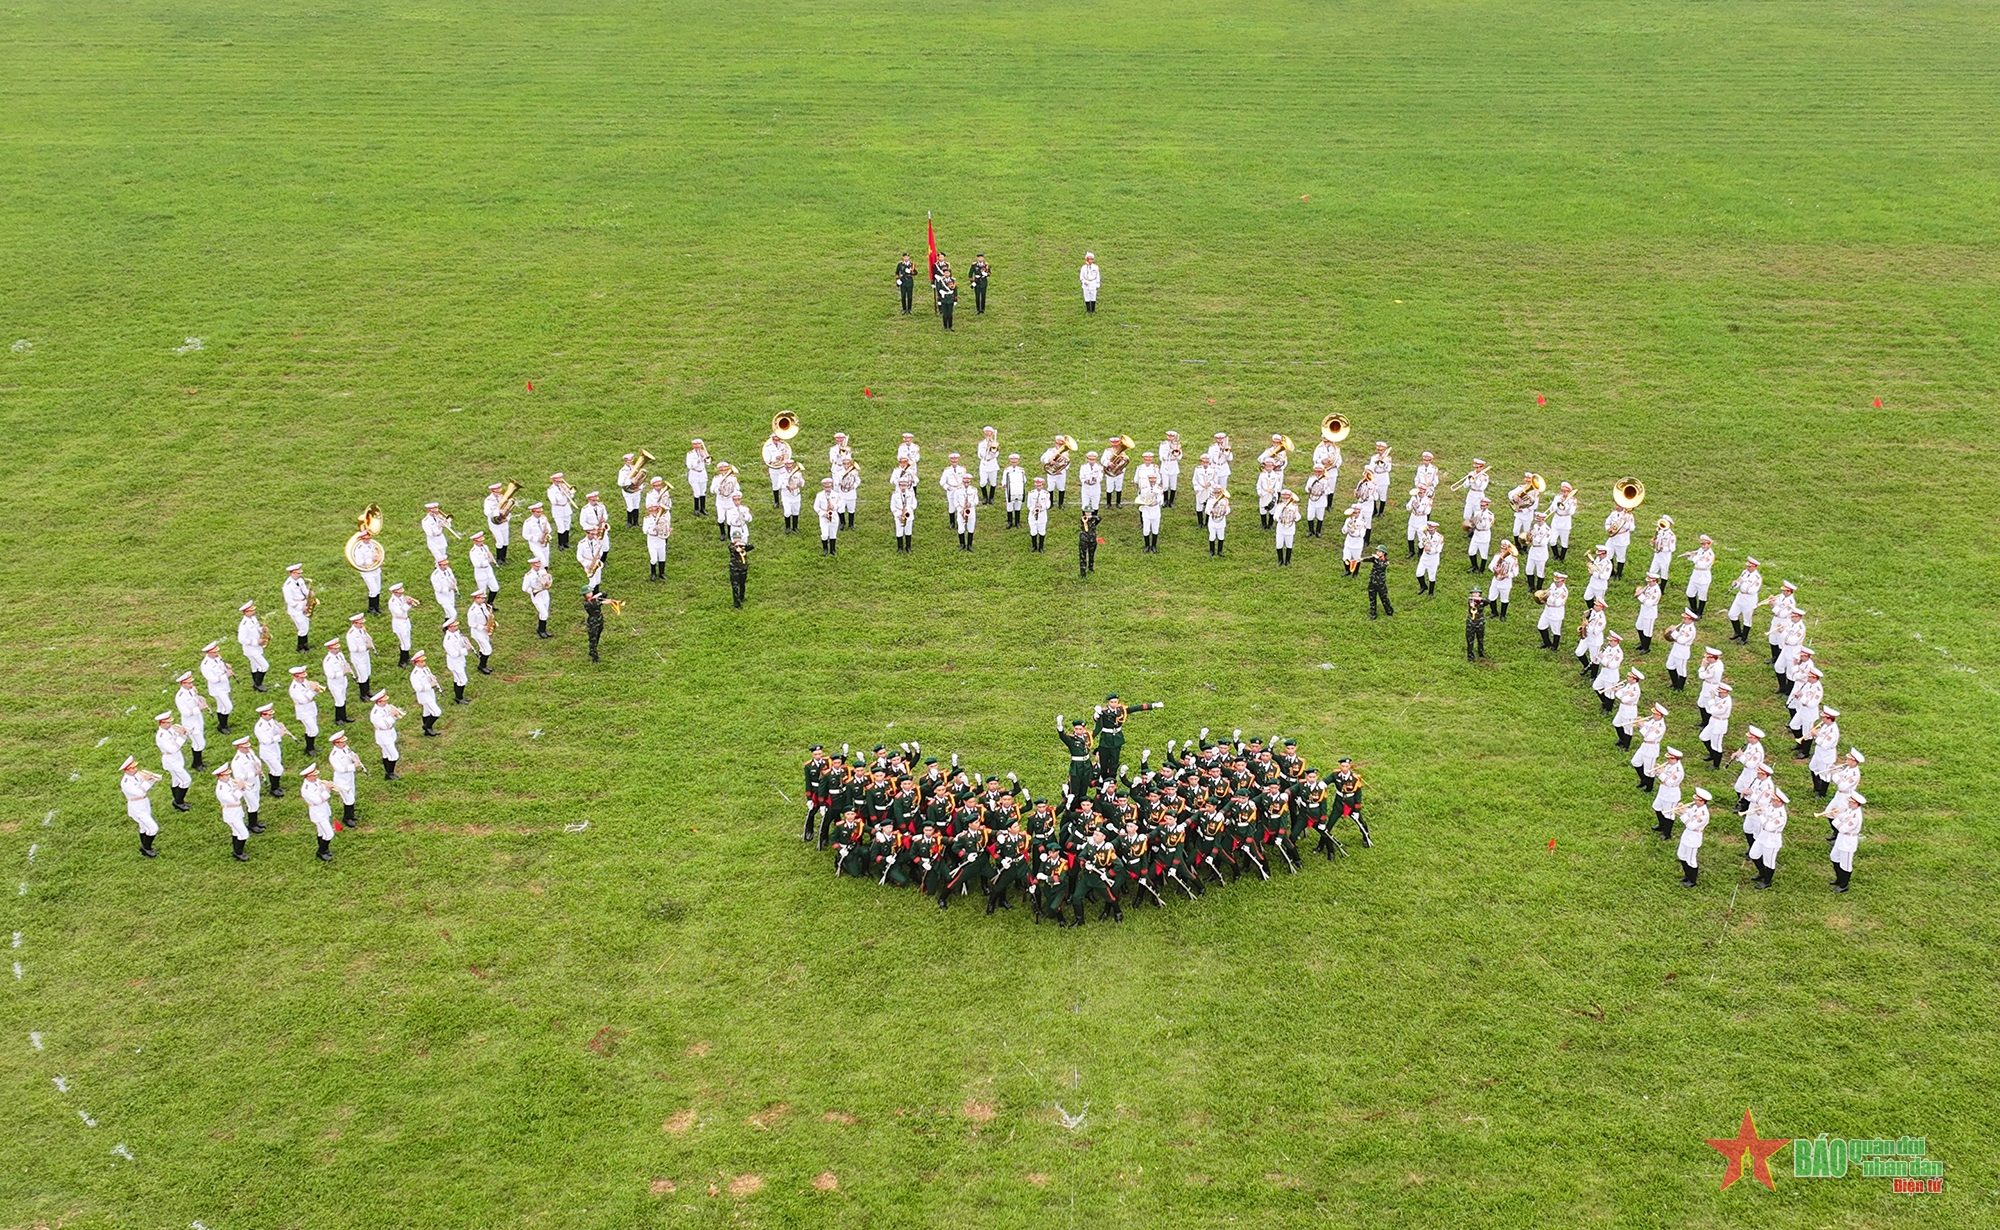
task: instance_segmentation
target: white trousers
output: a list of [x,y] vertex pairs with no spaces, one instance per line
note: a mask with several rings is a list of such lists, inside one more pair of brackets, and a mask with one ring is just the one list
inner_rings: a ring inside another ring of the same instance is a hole
[[1210,517],[1207,524],[1210,542],[1225,540],[1227,517]]
[[1160,532],[1162,509],[1158,506],[1141,505],[1139,509],[1142,534],[1147,535],[1156,534]]

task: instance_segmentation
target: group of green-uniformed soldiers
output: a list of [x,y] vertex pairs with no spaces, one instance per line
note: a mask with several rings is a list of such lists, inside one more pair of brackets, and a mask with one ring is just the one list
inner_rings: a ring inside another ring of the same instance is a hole
[[1057,718],[1057,734],[1070,753],[1070,775],[1057,801],[1032,796],[1015,774],[967,773],[954,753],[943,766],[917,743],[878,745],[865,755],[814,747],[804,769],[807,799],[802,840],[834,849],[837,873],[919,888],[943,910],[957,894],[980,893],[988,913],[1011,908],[1015,890],[1030,903],[1035,920],[1082,926],[1090,902],[1102,903],[1100,918],[1122,920],[1124,904],[1151,900],[1159,906],[1177,890],[1191,899],[1206,892],[1207,882],[1230,882],[1250,872],[1268,880],[1274,861],[1297,873],[1306,832],[1317,833],[1317,851],[1330,859],[1346,850],[1335,831],[1341,819],[1352,821],[1365,846],[1373,845],[1362,814],[1362,781],[1348,758],[1328,780],[1300,758],[1295,739],[1209,741],[1206,727],[1196,742],[1168,741],[1165,761],[1155,767],[1146,748],[1136,776],[1121,761],[1126,713],[1166,707],[1161,702],[1127,707],[1113,694],[1088,723]]

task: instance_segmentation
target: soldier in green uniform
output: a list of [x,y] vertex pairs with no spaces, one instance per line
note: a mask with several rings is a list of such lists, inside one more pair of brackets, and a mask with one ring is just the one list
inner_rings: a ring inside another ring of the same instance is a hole
[[831,837],[835,853],[837,874],[860,877],[867,874],[867,856],[862,825],[852,809],[841,810],[834,822]]
[[832,765],[820,744],[814,744],[810,749],[809,759],[804,766],[805,793],[806,799],[802,842],[814,841],[816,815],[823,814],[826,806],[825,789],[825,778]]
[[1020,885],[1025,892],[1030,867],[1026,856],[1027,837],[1019,820],[1015,819],[994,835],[992,843],[993,885],[988,894],[987,914],[992,914],[996,908],[1013,908],[1007,899],[1010,890]]
[[[1125,740],[1123,726],[1128,713],[1165,709],[1165,702],[1148,702],[1127,708],[1115,693],[1108,696],[1103,704],[1096,709],[1094,732],[1101,778],[1115,780],[1119,775],[1122,752]],[[1076,773],[1072,760],[1072,777]]]
[[1339,762],[1333,781],[1336,808],[1338,812],[1336,819],[1352,819],[1360,833],[1364,847],[1372,847],[1372,840],[1362,815],[1362,799],[1363,783],[1350,758],[1342,757]]
[[1086,509],[1081,513],[1079,533],[1079,578],[1084,578],[1094,571],[1094,558],[1098,542],[1100,515],[1096,509]]
[[1054,917],[1059,927],[1068,927],[1062,907],[1068,891],[1071,860],[1053,834],[1036,833],[1029,841],[1029,876],[1027,889],[1033,908],[1034,921],[1037,925],[1045,917]]
[[902,314],[908,315],[912,313],[915,278],[915,265],[908,252],[902,255],[896,267],[895,280],[900,296]]
[[1068,780],[1065,790],[1071,808],[1088,796],[1091,783],[1090,761],[1092,748],[1091,737],[1081,718],[1065,726],[1063,715],[1057,714],[1056,727],[1059,740],[1065,745],[1069,758]]
[[1073,926],[1084,926],[1086,906],[1093,900],[1100,900],[1104,903],[1100,921],[1112,918],[1123,921],[1115,887],[1117,873],[1118,851],[1101,832],[1093,832],[1077,850],[1077,878],[1070,897],[1073,907]]
[[1223,810],[1234,855],[1240,860],[1246,860],[1262,879],[1269,880],[1267,855],[1259,843],[1259,823],[1256,805],[1249,795],[1246,788],[1240,793],[1233,794]]

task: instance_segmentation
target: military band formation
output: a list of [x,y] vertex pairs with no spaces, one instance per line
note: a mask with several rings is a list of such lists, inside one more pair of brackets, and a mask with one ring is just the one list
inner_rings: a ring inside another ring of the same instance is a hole
[[1347,822],[1364,847],[1373,844],[1363,813],[1363,782],[1353,762],[1343,758],[1329,775],[1305,763],[1294,739],[1244,737],[1239,728],[1227,740],[1210,741],[1207,727],[1185,741],[1168,739],[1165,758],[1155,765],[1151,747],[1141,751],[1136,774],[1125,760],[1125,720],[1132,714],[1165,709],[1163,701],[1126,706],[1115,694],[1096,707],[1090,721],[1055,715],[1055,734],[1068,755],[1069,773],[1054,796],[1036,795],[1014,772],[970,773],[953,753],[944,765],[915,742],[857,754],[845,743],[835,754],[816,744],[804,766],[805,805],[801,840],[831,851],[835,873],[917,890],[943,910],[961,896],[983,901],[987,915],[1025,901],[1036,923],[1052,918],[1059,926],[1083,926],[1094,903],[1102,920],[1123,921],[1125,907],[1203,896],[1211,885],[1300,870],[1308,837],[1327,860],[1347,853],[1340,825]]
[[[408,714],[375,669],[379,655],[370,622],[385,616],[423,737],[436,737],[448,679],[452,704],[471,704],[472,674],[490,675],[500,621],[502,574],[517,530],[528,555],[518,585],[535,617],[536,636],[551,632],[558,552],[573,554],[590,661],[598,661],[606,612],[623,608],[604,591],[614,510],[601,491],[580,492],[560,470],[550,475],[544,497],[519,514],[520,485],[490,483],[480,509],[483,526],[465,537],[436,500],[416,520],[432,564],[423,599],[400,580],[384,588],[383,518],[377,507],[365,509],[344,550],[367,602],[311,661],[319,589],[296,563],[287,569],[279,595],[295,655],[308,660],[283,666],[292,725],[279,718],[277,701],[258,705],[249,732],[237,737],[230,727],[238,671],[218,640],[177,680],[173,708],[159,715],[155,737],[161,771],[126,763],[121,788],[151,858],[158,829],[148,797],[155,783],[169,781],[174,809],[187,812],[193,771],[203,769],[211,720],[214,734],[231,741],[226,759],[210,771],[233,855],[246,859],[247,840],[261,831],[263,798],[284,799],[288,743],[311,763],[296,774],[323,860],[336,833],[357,823],[357,778],[373,772],[340,728],[366,717],[385,780],[396,780],[401,724]],[[1739,766],[1733,785],[1760,884],[1769,887],[1792,799],[1777,783],[1766,734],[1751,725],[1741,746],[1729,747],[1735,684],[1724,678],[1724,653],[1711,645],[1693,660],[1719,560],[1715,540],[1703,533],[1683,552],[1672,516],[1658,516],[1647,543],[1647,571],[1632,593],[1636,609],[1630,648],[1625,633],[1612,629],[1606,598],[1626,577],[1644,484],[1625,478],[1613,487],[1601,541],[1586,549],[1573,657],[1608,714],[1641,788],[1652,791],[1663,837],[1679,823],[1683,882],[1695,882],[1712,792],[1687,784],[1683,753],[1665,741],[1671,708],[1644,698],[1646,676],[1634,659],[1650,654],[1656,637],[1667,642],[1662,667],[1672,693],[1696,678],[1696,738],[1711,769]],[[1540,607],[1537,628],[1544,651],[1559,653],[1570,629],[1570,577],[1566,571],[1583,495],[1568,481],[1552,485],[1528,471],[1502,495],[1489,462],[1475,458],[1466,473],[1448,486],[1432,452],[1421,452],[1403,506],[1405,563],[1421,596],[1437,594],[1445,538],[1438,503],[1459,494],[1467,573],[1481,580],[1467,597],[1466,655],[1474,663],[1484,656],[1488,620],[1508,620],[1517,578]],[[968,458],[948,450],[935,477],[959,551],[973,551],[982,509],[999,509],[1005,530],[1025,529],[1030,552],[1044,552],[1051,518],[1077,493],[1079,576],[1093,573],[1104,517],[1122,512],[1129,496],[1146,553],[1158,552],[1167,512],[1178,507],[1184,464],[1190,461],[1177,430],[1140,452],[1130,436],[1110,437],[1101,450],[1058,434],[1032,453],[1036,472],[986,427]],[[1349,502],[1339,510],[1349,431],[1337,413],[1321,420],[1319,437],[1309,454],[1274,432],[1249,467],[1240,467],[1228,433],[1216,432],[1184,468],[1196,533],[1220,556],[1233,518],[1231,484],[1239,468],[1250,468],[1258,525],[1272,534],[1278,567],[1290,567],[1300,526],[1316,540],[1337,512],[1343,576],[1358,583],[1365,573],[1370,619],[1395,616],[1388,546],[1375,540],[1397,466],[1389,443],[1377,441],[1359,466]],[[1858,791],[1862,753],[1840,750],[1839,712],[1825,703],[1824,669],[1811,648],[1795,584],[1765,596],[1761,563],[1749,557],[1726,590],[1731,640],[1746,647],[1764,615],[1763,635],[1798,759],[1805,762],[1816,795],[1826,800],[1837,888],[1847,891],[1865,800]],[[682,461],[686,497],[695,516],[714,519],[736,607],[747,599],[753,500],[738,469],[693,438]],[[644,449],[624,454],[614,477],[626,529],[638,531],[654,582],[666,578],[676,487]],[[823,556],[836,556],[841,532],[857,527],[864,499],[861,462],[847,433],[835,432],[826,451],[826,472],[811,500]],[[758,452],[761,469],[784,533],[799,533],[812,483],[794,446],[800,419],[781,412]],[[888,469],[886,505],[898,552],[913,552],[927,461],[913,433],[903,433]],[[238,609],[235,644],[257,694],[268,692],[273,636],[254,600]],[[1679,561],[1687,561],[1684,611],[1661,632],[1658,622]],[[319,747],[323,698],[334,713],[323,757]],[[419,626],[437,628],[436,652],[416,646]],[[461,549],[471,595],[465,599],[452,552]],[[1296,469],[1308,469],[1302,497],[1287,485]],[[1512,516],[1496,534],[1496,494]]]

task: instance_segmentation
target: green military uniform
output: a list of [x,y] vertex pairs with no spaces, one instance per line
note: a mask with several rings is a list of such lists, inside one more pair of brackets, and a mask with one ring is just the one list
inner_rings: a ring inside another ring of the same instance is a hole
[[1065,731],[1059,724],[1058,735],[1069,756],[1069,765],[1067,790],[1072,808],[1088,796],[1091,783],[1090,761],[1092,746],[1090,734],[1076,729],[1084,724],[1078,720]]
[[1026,885],[1029,869],[1026,853],[1027,837],[1016,824],[995,834],[992,842],[993,886],[989,892],[987,912],[991,914],[997,908],[1012,908],[1006,899],[1011,888]]
[[1128,713],[1165,708],[1163,702],[1149,702],[1126,708],[1113,693],[1098,711],[1095,722],[1095,732],[1100,778],[1115,779],[1118,775],[1125,740],[1123,724]]

